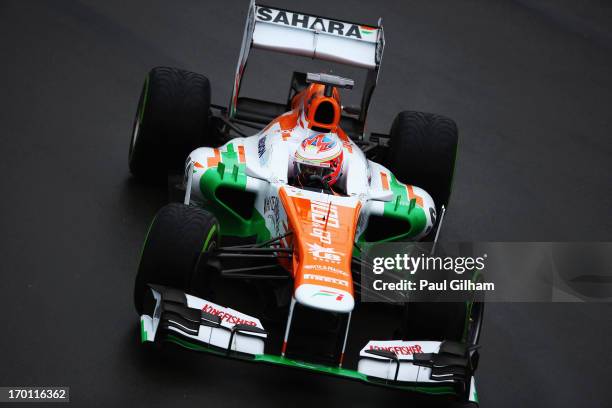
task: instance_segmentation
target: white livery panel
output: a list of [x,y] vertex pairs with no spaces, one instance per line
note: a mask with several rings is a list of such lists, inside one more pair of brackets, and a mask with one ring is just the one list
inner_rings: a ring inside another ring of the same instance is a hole
[[416,366],[411,363],[413,354],[420,353],[437,353],[440,348],[440,342],[432,341],[404,341],[400,340],[384,341],[371,340],[360,352],[360,359],[358,365],[358,371],[368,376],[393,381],[396,373],[397,363],[386,358],[367,353],[366,350],[375,349],[389,351],[396,354],[400,365],[397,380],[408,382],[435,382],[430,379],[431,368]]
[[[237,331],[233,330],[236,325],[251,326],[263,330],[263,326],[257,318],[227,307],[191,295],[185,294],[188,308],[199,310],[209,315],[217,316],[220,324],[214,327],[205,324],[200,325],[196,333],[188,327],[181,325],[178,319],[174,321],[170,318],[173,324],[166,329],[199,344],[213,346],[223,349],[227,349],[231,339],[231,351],[255,355],[263,354],[265,342],[267,335],[263,333],[256,333]],[[155,308],[152,316],[144,313],[141,318],[142,341],[154,341],[158,331],[162,310],[162,297],[160,293],[151,288],[156,302]]]

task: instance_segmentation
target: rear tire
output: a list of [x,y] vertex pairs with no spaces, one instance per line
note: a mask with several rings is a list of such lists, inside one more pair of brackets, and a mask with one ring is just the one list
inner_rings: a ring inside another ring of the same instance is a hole
[[210,104],[210,85],[208,79],[202,75],[174,68],[156,67],[147,74],[140,97],[134,122],[129,151],[129,167],[131,172],[140,179],[156,182],[165,182],[168,172],[183,172],[186,157],[198,146],[207,146],[211,144],[209,126]]
[[142,314],[144,296],[149,283],[172,287],[189,292],[196,277],[195,273],[204,274],[208,271],[201,267],[196,270],[202,252],[213,250],[219,243],[219,226],[215,217],[210,213],[200,208],[192,207],[177,203],[171,203],[160,209],[151,224],[143,245],[138,271],[135,282],[134,295],[135,305],[138,313]]
[[443,205],[448,206],[452,185],[458,141],[458,130],[454,121],[444,116],[428,113],[409,111],[404,111],[397,115],[392,125],[389,144],[383,163],[389,168],[401,182],[413,185],[422,188],[432,196],[438,213]]

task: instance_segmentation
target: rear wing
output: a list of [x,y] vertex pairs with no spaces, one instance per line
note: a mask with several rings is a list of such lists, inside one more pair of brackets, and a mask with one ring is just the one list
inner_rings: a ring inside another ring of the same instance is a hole
[[231,119],[235,116],[241,81],[249,54],[251,48],[268,50],[344,64],[369,70],[364,89],[364,97],[362,101],[360,119],[364,121],[371,94],[376,84],[385,42],[380,18],[376,26],[348,22],[266,6],[258,5],[252,0],[249,7],[235,78],[229,110]]
[[378,66],[377,49],[383,47],[380,41],[382,34],[381,28],[333,20],[310,15],[262,6],[255,5],[255,22],[252,37],[252,47],[288,53],[318,59],[341,63],[374,70]]

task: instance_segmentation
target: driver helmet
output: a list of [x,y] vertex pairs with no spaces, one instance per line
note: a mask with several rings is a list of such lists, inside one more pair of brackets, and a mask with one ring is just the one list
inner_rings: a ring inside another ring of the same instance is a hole
[[296,150],[294,160],[294,174],[298,181],[303,186],[310,186],[315,187],[321,185],[331,187],[335,185],[340,177],[342,168],[343,158],[343,153],[342,144],[337,135],[330,133],[319,133],[307,137],[301,142]]

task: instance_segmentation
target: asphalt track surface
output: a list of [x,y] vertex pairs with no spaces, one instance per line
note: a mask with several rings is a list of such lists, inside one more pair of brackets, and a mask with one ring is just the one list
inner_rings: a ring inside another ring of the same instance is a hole
[[[176,66],[206,74],[212,82],[213,100],[222,104],[228,100],[246,12],[247,1],[13,1],[0,0],[0,232],[0,385],[69,385],[73,406],[342,406],[420,406],[431,403],[405,394],[293,370],[226,361],[169,348],[156,358],[147,357],[139,347],[132,298],[132,285],[140,246],[149,222],[165,195],[134,182],[127,169],[127,150],[132,119],[145,71],[156,65]],[[600,2],[455,2],[337,2],[314,1],[287,3],[285,7],[370,23],[383,16],[388,41],[379,86],[374,97],[368,126],[386,132],[396,112],[407,109],[437,112],[453,117],[459,123],[461,139],[452,206],[447,214],[444,239],[451,241],[612,240],[611,130],[612,70],[611,9]],[[480,399],[484,407],[611,407],[611,304],[490,304],[486,314],[478,381]],[[253,91],[267,96],[273,82],[284,96],[290,75],[283,59],[250,71]]]

